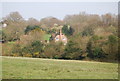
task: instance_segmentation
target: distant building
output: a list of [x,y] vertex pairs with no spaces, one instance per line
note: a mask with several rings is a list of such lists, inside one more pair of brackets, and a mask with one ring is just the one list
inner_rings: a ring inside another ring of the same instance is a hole
[[3,27],[7,27],[7,24],[5,23],[4,22]]
[[0,40],[0,43],[4,43],[5,41],[4,40]]
[[55,37],[55,42],[56,42],[60,41],[64,43],[65,46],[67,43],[67,38],[63,33],[62,35],[62,30],[60,28],[60,34]]
[[7,20],[1,20],[0,23],[0,27],[7,27],[8,23]]

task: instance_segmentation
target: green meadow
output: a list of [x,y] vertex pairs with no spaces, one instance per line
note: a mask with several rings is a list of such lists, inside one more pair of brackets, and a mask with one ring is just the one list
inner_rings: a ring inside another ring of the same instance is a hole
[[2,78],[5,79],[118,79],[118,72],[117,74],[118,64],[116,63],[112,63],[96,62],[88,61],[64,60],[49,59],[35,58],[17,57],[2,57]]

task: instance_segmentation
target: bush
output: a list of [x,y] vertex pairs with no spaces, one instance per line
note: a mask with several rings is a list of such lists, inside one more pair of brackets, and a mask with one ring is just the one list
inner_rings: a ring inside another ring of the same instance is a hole
[[74,30],[68,25],[64,25],[62,29],[62,31],[65,35],[70,36],[73,34]]
[[[103,46],[102,42],[98,42],[99,39],[100,41],[101,37],[95,36],[93,36],[89,41],[86,48],[87,50],[88,55],[87,56],[93,59],[96,58],[101,58],[105,57],[105,53],[102,49],[102,44]],[[96,43],[96,41],[97,41],[97,42]]]
[[108,58],[111,60],[116,59],[118,59],[117,55],[119,54],[118,49],[119,51],[119,43],[118,45],[119,41],[118,43],[119,39],[118,37],[114,35],[110,35],[108,38],[108,39],[107,43],[105,47],[107,48],[105,49],[107,54],[108,54]]
[[12,48],[16,45],[13,43],[3,43],[2,46],[2,55],[5,56],[12,56],[13,55],[12,51],[16,49],[14,47],[14,49]]
[[52,43],[46,46],[44,50],[44,54],[46,58],[50,58],[57,59],[61,58],[61,56],[64,52],[64,46],[62,42],[57,42],[59,43]]
[[40,28],[39,26],[27,26],[24,32],[26,33],[24,34],[26,34],[31,31],[35,29]]
[[43,44],[39,41],[35,41],[33,42],[29,45],[25,47],[22,49],[23,55],[26,54],[31,54],[33,58],[34,57],[40,57],[40,53],[44,52],[43,51]]
[[97,47],[93,49],[93,56],[94,58],[98,58],[105,57],[104,54],[103,50],[101,49],[103,48]]
[[43,51],[43,44],[39,41],[35,41],[31,43],[31,44],[24,47],[21,46],[23,45],[17,44],[15,45],[12,50],[12,55],[17,56],[21,56],[25,57],[23,56],[28,57],[40,57],[40,55]]
[[89,27],[88,27],[84,29],[82,33],[82,36],[90,36],[94,35],[94,33],[93,28]]
[[108,42],[113,45],[117,43],[118,41],[117,36],[111,35],[108,37]]
[[15,44],[13,47],[12,51],[12,55],[15,56],[23,56],[22,53],[22,49],[20,45],[21,44]]
[[66,46],[65,50],[64,51],[64,55],[63,53],[62,58],[67,59],[81,59],[82,55],[82,50],[83,49],[79,48],[78,44],[72,41],[69,41]]

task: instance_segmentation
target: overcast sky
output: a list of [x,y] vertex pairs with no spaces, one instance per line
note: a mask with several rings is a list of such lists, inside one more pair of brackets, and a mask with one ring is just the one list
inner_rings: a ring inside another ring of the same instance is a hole
[[[84,11],[89,14],[99,14],[99,15],[107,13],[117,14],[118,12],[118,3],[116,2],[2,2],[2,15],[3,17],[7,15],[11,12],[13,12],[17,11],[21,14],[23,18],[27,19],[32,17],[37,19],[40,20],[42,18],[46,17],[51,16],[55,17],[59,19],[63,19],[66,15],[79,14],[79,13]],[[1,3],[0,5],[1,7]],[[0,14],[1,16],[1,12]]]

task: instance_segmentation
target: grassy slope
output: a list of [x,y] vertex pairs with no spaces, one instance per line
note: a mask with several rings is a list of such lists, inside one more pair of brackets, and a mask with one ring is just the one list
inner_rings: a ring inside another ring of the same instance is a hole
[[10,57],[3,57],[3,71],[2,69],[3,74],[3,78],[6,79],[14,79],[12,78],[19,79],[117,79],[117,67],[118,65],[114,63],[104,63],[96,62],[78,61],[72,61],[68,60],[66,61],[62,60],[42,59],[38,58],[36,59],[32,58],[28,58]]

